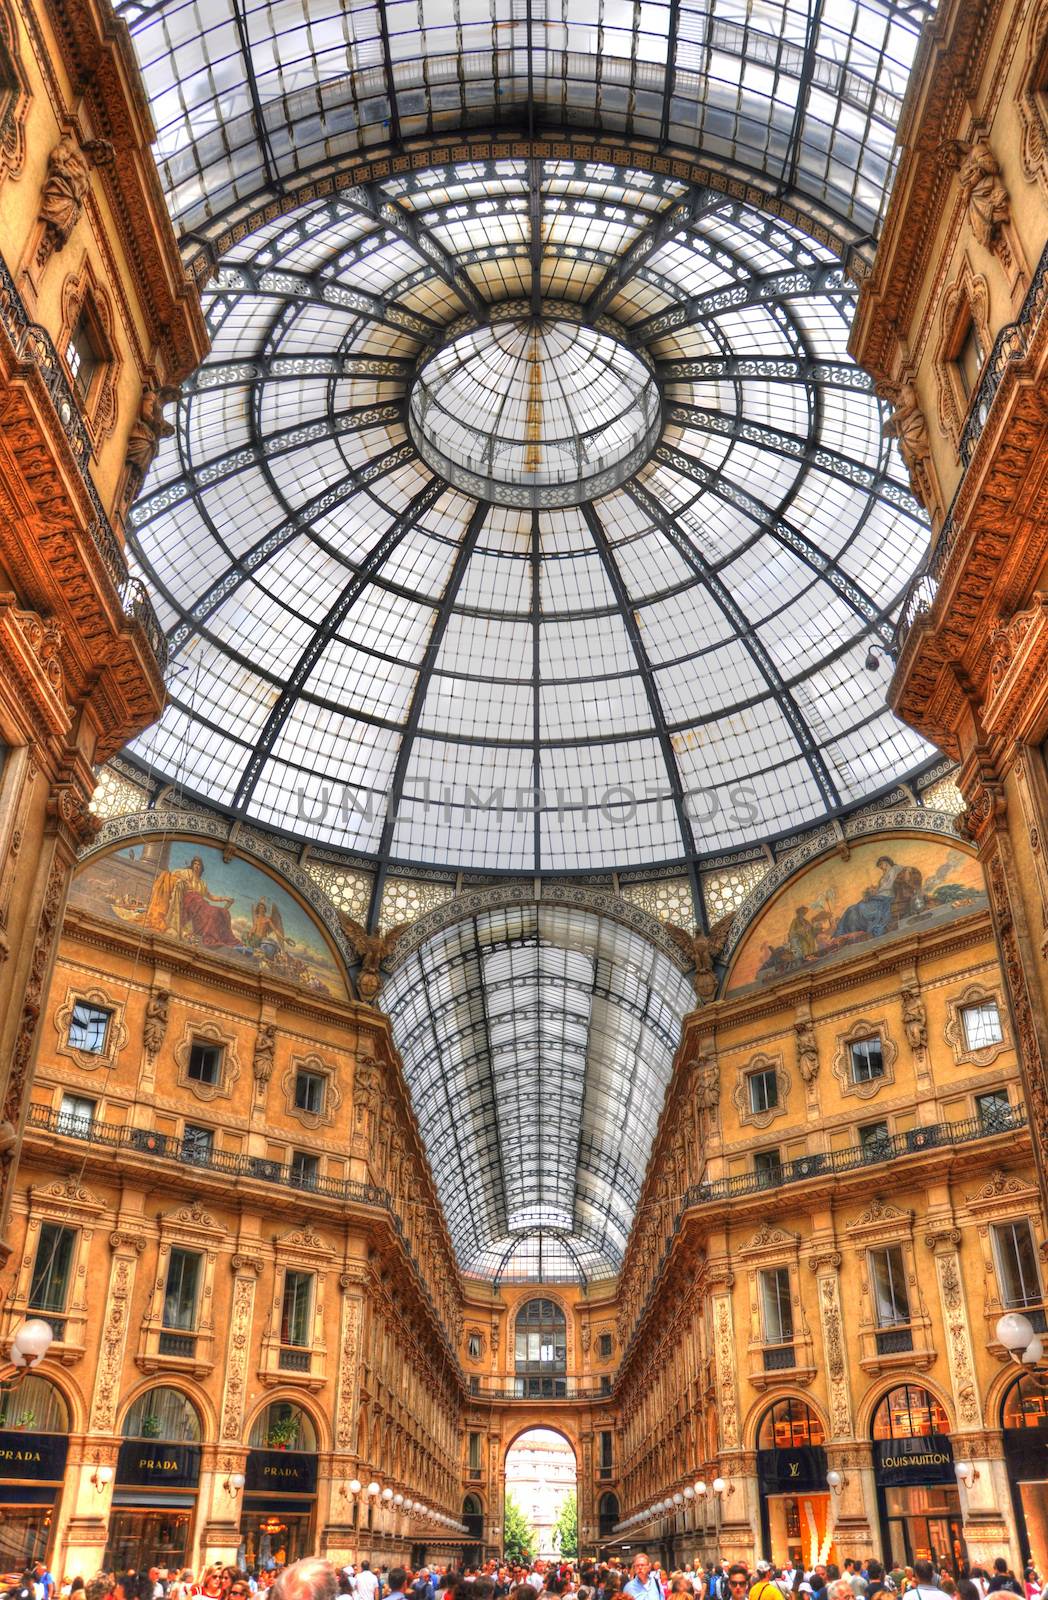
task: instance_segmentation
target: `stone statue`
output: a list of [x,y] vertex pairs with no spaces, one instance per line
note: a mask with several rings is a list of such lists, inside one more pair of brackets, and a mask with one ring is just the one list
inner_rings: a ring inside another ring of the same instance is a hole
[[719,1077],[715,1057],[708,1055],[698,1057],[696,1062],[695,1091],[696,1104],[703,1110],[715,1112],[719,1104],[720,1090]]
[[253,1056],[253,1072],[256,1083],[261,1086],[269,1083],[274,1061],[276,1033],[275,1024],[268,1022],[260,1022],[257,1032]]
[[368,1004],[374,1004],[382,985],[381,965],[391,953],[398,939],[409,924],[397,924],[384,933],[369,934],[362,924],[343,914],[340,919],[345,936],[362,962],[356,980],[359,997]]
[[917,985],[906,985],[902,991],[902,1012],[905,1031],[911,1049],[915,1051],[926,1049],[928,1041],[926,1008]]
[[807,1084],[813,1083],[819,1073],[819,1058],[815,1032],[810,1019],[803,1019],[795,1023],[798,1069],[803,1080]]
[[105,139],[96,139],[80,143],[73,134],[66,132],[49,154],[47,172],[42,188],[38,216],[45,226],[37,256],[37,265],[43,267],[52,254],[62,251],[81,215],[84,201],[89,188],[91,167],[107,164],[113,157],[113,146]]
[[693,965],[692,983],[696,997],[700,1002],[708,1002],[715,998],[717,990],[717,981],[714,969],[714,959],[721,954],[731,918],[724,918],[712,929],[709,935],[704,934],[697,928],[689,931],[672,924],[666,924],[666,931]]
[[147,1001],[143,1029],[143,1046],[147,1057],[151,1060],[155,1058],[161,1048],[167,1029],[170,994],[165,988],[152,991]]
[[125,464],[127,476],[124,492],[125,509],[131,505],[139,491],[159,448],[160,441],[174,433],[174,426],[164,418],[163,409],[167,402],[177,397],[179,391],[174,387],[150,385],[143,390],[138,416],[131,426],[126,447]]
[[931,448],[927,424],[913,383],[907,379],[900,384],[893,401],[893,415],[883,426],[884,435],[894,435],[898,441],[901,455],[910,472],[916,492],[920,492],[919,478],[923,464],[930,458]]
[[1010,202],[1008,192],[1001,180],[1001,169],[985,138],[977,136],[969,142],[958,140],[946,140],[941,148],[945,161],[957,170],[959,185],[967,206],[969,226],[977,242],[994,253],[1000,241],[1002,231],[1010,221]]

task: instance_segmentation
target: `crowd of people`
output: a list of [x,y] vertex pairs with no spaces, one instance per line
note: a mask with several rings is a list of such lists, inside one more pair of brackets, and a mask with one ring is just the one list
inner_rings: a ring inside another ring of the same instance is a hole
[[58,1585],[42,1561],[34,1564],[8,1592],[9,1600],[227,1600],[249,1600],[264,1594],[267,1600],[509,1600],[647,1600],[670,1600],[674,1595],[700,1600],[784,1600],[794,1595],[823,1600],[895,1600],[907,1594],[914,1600],[986,1600],[995,1593],[1014,1594],[1022,1600],[1048,1600],[1048,1586],[1030,1566],[1020,1581],[1002,1556],[989,1572],[963,1563],[956,1572],[927,1560],[888,1567],[874,1559],[845,1559],[842,1567],[822,1562],[807,1570],[792,1562],[780,1565],[758,1560],[753,1570],[744,1561],[719,1561],[706,1568],[697,1562],[669,1573],[642,1551],[634,1553],[629,1566],[614,1558],[601,1562],[488,1562],[482,1566],[423,1566],[416,1572],[400,1566],[375,1570],[368,1561],[337,1568],[321,1558],[308,1558],[288,1566],[245,1571],[233,1566],[211,1565],[195,1577],[191,1569],[175,1573],[159,1567],[84,1580],[78,1577]]

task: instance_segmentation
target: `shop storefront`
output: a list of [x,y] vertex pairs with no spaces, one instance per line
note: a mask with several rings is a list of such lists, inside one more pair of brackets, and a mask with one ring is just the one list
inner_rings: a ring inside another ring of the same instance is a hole
[[117,1459],[105,1565],[109,1571],[143,1570],[153,1564],[174,1569],[188,1564],[201,1464],[200,1423],[194,1406],[181,1391],[161,1385],[138,1397],[124,1418],[122,1442]]
[[250,1433],[241,1528],[240,1566],[268,1569],[293,1562],[312,1552],[317,1482],[317,1443],[314,1427],[308,1415],[291,1402],[276,1401],[257,1417]]
[[1023,1563],[1034,1563],[1039,1573],[1048,1570],[1048,1393],[1042,1379],[1024,1374],[1008,1391],[1003,1400],[1001,1415],[1005,1460]]
[[68,1449],[68,1410],[58,1390],[45,1378],[29,1375],[0,1397],[0,1572],[20,1573],[28,1563],[50,1556],[54,1523],[59,1504]]
[[876,1409],[872,1425],[873,1458],[883,1549],[893,1563],[910,1566],[917,1559],[929,1560],[956,1576],[967,1557],[963,1536],[961,1507],[955,1472],[948,1417],[936,1398],[920,1386],[904,1384],[888,1392]]
[[818,1562],[832,1559],[829,1529],[831,1522],[824,1429],[817,1415],[801,1401],[790,1399],[778,1402],[765,1413],[758,1428],[757,1474],[760,1500],[762,1553],[766,1559],[808,1568]]

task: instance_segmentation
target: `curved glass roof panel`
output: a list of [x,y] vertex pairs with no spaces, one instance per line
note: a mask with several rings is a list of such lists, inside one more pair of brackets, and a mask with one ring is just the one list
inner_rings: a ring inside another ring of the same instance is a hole
[[[245,818],[385,861],[500,872],[580,871],[681,863],[794,830],[889,789],[933,754],[884,708],[883,677],[864,669],[870,645],[891,643],[893,609],[928,535],[870,384],[845,352],[855,288],[827,247],[792,225],[709,189],[606,164],[518,159],[419,169],[361,191],[318,198],[240,238],[204,293],[213,352],[182,395],[176,425],[129,520],[129,539],[168,629],[173,664],[164,719],[134,749],[159,774]],[[444,463],[412,434],[410,400],[447,354],[456,391],[440,420]],[[558,502],[562,451],[611,474],[570,505]],[[493,352],[507,327],[518,341],[514,376],[491,379]],[[486,367],[467,384],[458,352],[480,350]],[[657,384],[658,427],[645,437],[648,376]],[[597,364],[602,381],[578,382],[578,353]]]
[[653,0],[641,6],[610,6],[606,0],[553,0],[528,12],[506,0],[225,0],[117,0],[137,46],[158,132],[158,159],[173,213],[184,231],[202,233],[214,219],[234,218],[261,195],[285,192],[303,178],[320,176],[377,148],[476,129],[580,129],[700,154],[709,168],[752,179],[783,198],[802,197],[810,212],[845,225],[856,240],[875,230],[884,206],[901,103],[920,25],[932,11],[931,0]]
[[695,1004],[690,984],[676,963],[640,934],[583,907],[537,904],[488,910],[436,934],[396,965],[382,992],[460,1266],[476,1276],[555,1280],[599,1279],[617,1272],[629,1233],[685,1014]]

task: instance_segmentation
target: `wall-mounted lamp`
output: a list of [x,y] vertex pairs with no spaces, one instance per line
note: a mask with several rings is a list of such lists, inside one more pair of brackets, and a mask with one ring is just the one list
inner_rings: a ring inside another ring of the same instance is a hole
[[1005,1349],[1010,1359],[1017,1364],[1028,1369],[1039,1367],[1044,1361],[1045,1350],[1043,1341],[1037,1334],[1030,1320],[1021,1313],[1008,1312],[998,1320],[995,1331],[997,1340]]
[[380,1495],[382,1489],[377,1481],[370,1481],[367,1487],[366,1493],[369,1498],[374,1499]]
[[836,1469],[832,1469],[826,1474],[827,1484],[833,1494],[839,1497],[842,1493],[849,1480],[847,1476]]
[[722,1477],[717,1477],[713,1481],[711,1486],[713,1494],[719,1498],[729,1498],[734,1492],[735,1486],[733,1481],[727,1482]]
[[697,1498],[704,1501],[708,1493],[706,1483],[699,1479],[695,1484],[694,1491]]
[[237,1471],[228,1473],[223,1485],[223,1489],[227,1495],[234,1499],[244,1487],[246,1481],[244,1473]]
[[113,1481],[114,1469],[111,1465],[101,1463],[100,1457],[96,1454],[94,1471],[89,1481],[98,1493],[103,1493],[108,1486]]
[[970,1488],[981,1477],[978,1469],[971,1461],[963,1460],[955,1464],[955,1474],[958,1482],[964,1484],[966,1488]]
[[394,1500],[394,1490],[388,1485],[381,1490],[381,1500],[388,1505]]

